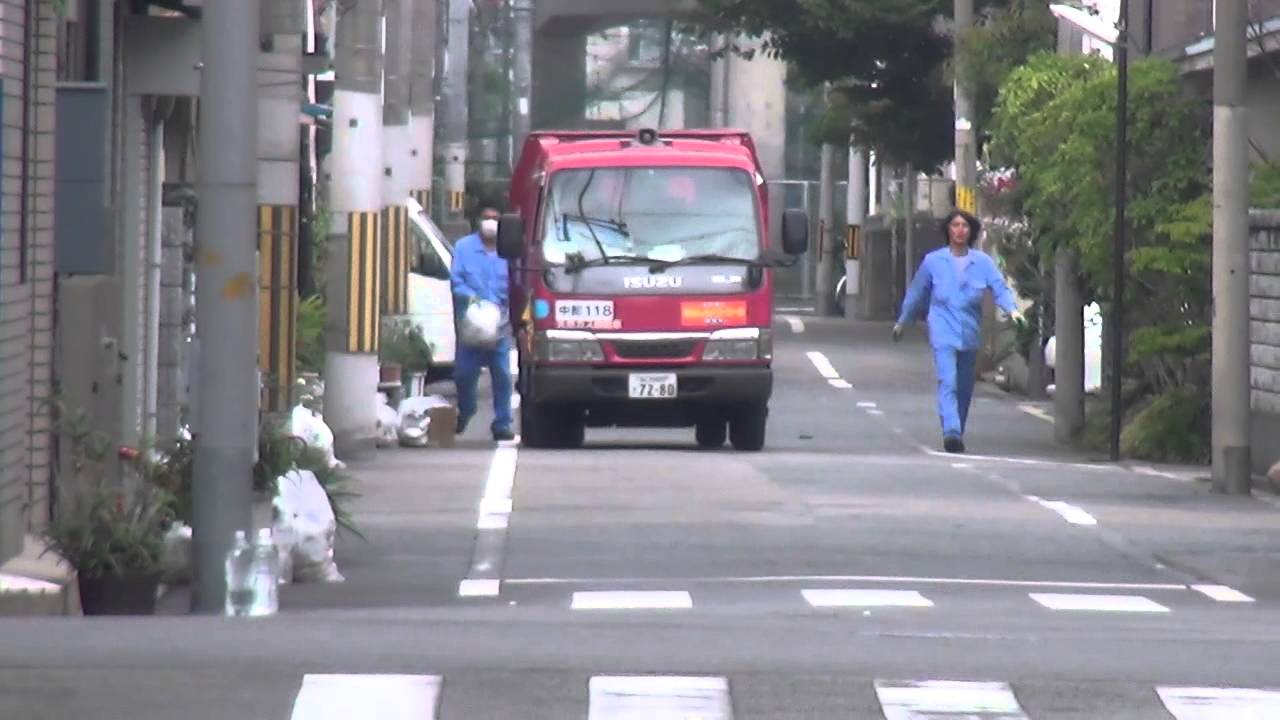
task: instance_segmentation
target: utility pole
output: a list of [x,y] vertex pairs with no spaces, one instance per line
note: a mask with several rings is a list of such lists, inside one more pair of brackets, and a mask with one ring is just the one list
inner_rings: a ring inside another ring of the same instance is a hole
[[[819,251],[816,287],[817,297],[817,311],[820,316],[829,316],[834,314],[834,294],[836,251],[834,220],[834,171],[836,148],[832,143],[824,142],[821,147],[820,184],[819,189]],[[829,86],[825,94],[830,95]]]
[[914,221],[916,202],[916,172],[913,166],[909,163],[904,167],[902,186],[903,205],[905,222],[904,229],[904,293],[910,286],[915,271],[914,260],[916,252],[916,243]]
[[[967,68],[962,67],[961,56],[957,52],[954,89],[955,127],[955,160],[956,204],[960,209],[977,214],[976,195],[976,132],[973,126],[974,106],[972,91],[968,84]],[[954,12],[957,44],[974,26],[974,0],[954,0]]]
[[847,251],[845,264],[846,278],[846,302],[845,313],[848,318],[854,318],[857,298],[860,292],[861,229],[867,213],[868,197],[868,183],[866,154],[864,149],[856,144],[855,140],[851,135],[848,161],[849,173],[846,206],[847,229],[846,246]]
[[384,315],[400,315],[407,312],[407,288],[409,264],[408,230],[408,211],[404,203],[409,194],[413,160],[410,127],[410,83],[409,73],[412,49],[410,38],[415,0],[383,0],[385,23],[385,60],[384,64],[382,158],[383,165],[381,235],[382,246],[380,311]]
[[257,198],[257,67],[259,51],[259,2],[209,3],[200,22],[203,48],[199,102],[197,252],[197,330],[203,351],[200,355],[198,416],[193,469],[193,543],[194,577],[191,609],[194,613],[213,614],[224,612],[226,590],[224,572],[225,557],[237,529],[248,529],[251,521],[252,476],[258,427],[257,311],[258,273],[255,245]]
[[295,372],[295,326],[297,294],[299,176],[301,127],[297,119],[302,110],[303,5],[293,0],[261,0],[261,33],[267,40],[261,53],[261,84],[257,96],[259,105],[258,220],[259,267],[261,286],[259,312],[260,364],[265,386],[265,410],[275,413],[290,409]]
[[446,206],[445,231],[460,235],[468,229],[465,213],[466,207],[466,174],[469,138],[468,82],[471,0],[445,0],[448,4],[448,30],[446,64],[444,75],[444,125],[443,130],[446,190],[448,202]]
[[1112,257],[1113,281],[1113,298],[1111,324],[1110,447],[1110,458],[1114,463],[1120,461],[1120,438],[1124,413],[1123,402],[1123,371],[1125,355],[1125,318],[1127,266],[1127,218],[1128,94],[1128,0],[1120,0],[1117,22],[1118,33],[1113,52],[1117,69],[1116,161],[1114,195],[1115,209]]
[[514,30],[513,102],[515,106],[512,113],[513,123],[512,132],[513,164],[517,162],[525,141],[531,129],[530,102],[532,90],[532,68],[534,9],[532,0],[511,0]]
[[335,434],[335,451],[339,456],[356,457],[373,449],[376,443],[376,401],[379,378],[380,285],[379,262],[381,255],[380,215],[383,188],[381,87],[382,83],[381,0],[353,0],[337,21],[335,48],[334,130],[330,198],[334,225],[328,240],[327,284],[329,301],[326,328],[324,419]]
[[[1083,299],[1079,281],[1079,257],[1074,249],[1059,246],[1054,255],[1054,311],[1055,353],[1053,411],[1055,438],[1060,443],[1074,445],[1082,439],[1085,426],[1085,392]],[[1079,54],[1081,50],[1081,36],[1073,24],[1060,21],[1058,47],[1062,54]]]
[[435,85],[437,42],[438,35],[437,0],[413,0],[413,32],[409,33],[412,44],[410,72],[410,132],[411,138],[409,178],[410,194],[430,213],[432,209],[431,190],[434,180],[434,146],[436,94]]
[[1214,299],[1212,365],[1212,481],[1215,491],[1245,495],[1251,492],[1250,402],[1250,338],[1248,208],[1247,119],[1245,102],[1247,58],[1246,52],[1247,10],[1245,0],[1218,0],[1215,8],[1213,170],[1213,295]]

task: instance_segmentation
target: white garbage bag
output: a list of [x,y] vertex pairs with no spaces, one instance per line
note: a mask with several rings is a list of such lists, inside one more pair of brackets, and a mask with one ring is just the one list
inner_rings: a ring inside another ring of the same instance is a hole
[[501,338],[500,333],[502,325],[502,310],[497,304],[484,300],[477,300],[467,308],[459,325],[458,334],[459,342],[465,346],[486,349],[496,348]]
[[292,544],[292,573],[294,581],[344,582],[344,578],[337,568],[334,557],[334,548],[337,530],[337,521],[325,491],[312,471],[296,469],[279,478],[279,489],[275,503],[280,515],[279,524],[288,527]]
[[390,407],[386,393],[378,393],[377,422],[378,437],[377,444],[380,448],[392,447],[397,443],[400,426],[400,416],[395,409]]
[[341,461],[337,460],[334,454],[334,436],[332,431],[318,414],[301,405],[293,407],[288,431],[291,435],[301,438],[308,446],[322,450],[325,454],[330,466],[335,468],[346,467]]
[[428,443],[428,433],[431,421],[430,412],[433,408],[450,405],[447,399],[439,395],[404,398],[398,407],[399,441],[402,446],[411,447],[425,447]]
[[192,536],[192,528],[181,521],[175,521],[164,536],[164,551],[162,563],[162,573],[167,581],[177,583],[185,583],[191,581],[192,571],[192,558],[191,554]]

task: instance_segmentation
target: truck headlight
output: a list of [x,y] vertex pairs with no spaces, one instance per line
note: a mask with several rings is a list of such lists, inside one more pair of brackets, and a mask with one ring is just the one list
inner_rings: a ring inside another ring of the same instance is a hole
[[537,339],[537,359],[549,362],[571,362],[578,363],[601,362],[605,359],[601,345],[592,333],[579,331],[550,330],[539,335]]
[[718,331],[712,334],[704,349],[703,359],[707,361],[735,361],[768,360],[772,358],[772,344],[770,331],[754,328],[735,328]]

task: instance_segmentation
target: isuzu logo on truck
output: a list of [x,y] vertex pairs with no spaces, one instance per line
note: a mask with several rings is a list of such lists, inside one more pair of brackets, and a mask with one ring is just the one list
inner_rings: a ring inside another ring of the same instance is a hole
[[643,276],[629,277],[623,279],[624,288],[628,289],[673,289],[682,287],[683,283],[683,278],[679,276],[647,275]]

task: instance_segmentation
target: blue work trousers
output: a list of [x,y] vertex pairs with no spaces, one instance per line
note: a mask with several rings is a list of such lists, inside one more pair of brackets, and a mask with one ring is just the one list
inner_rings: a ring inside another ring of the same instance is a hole
[[510,363],[511,342],[505,340],[495,349],[483,349],[458,345],[455,363],[454,378],[458,396],[459,418],[462,423],[469,421],[477,412],[477,389],[481,370],[486,367],[490,370],[494,407],[494,420],[491,426],[492,431],[510,431],[513,423],[511,404],[513,391]]
[[966,427],[968,414],[975,386],[977,350],[961,350],[945,347],[934,347],[934,356],[938,387],[937,392],[938,412],[944,437],[962,438]]

